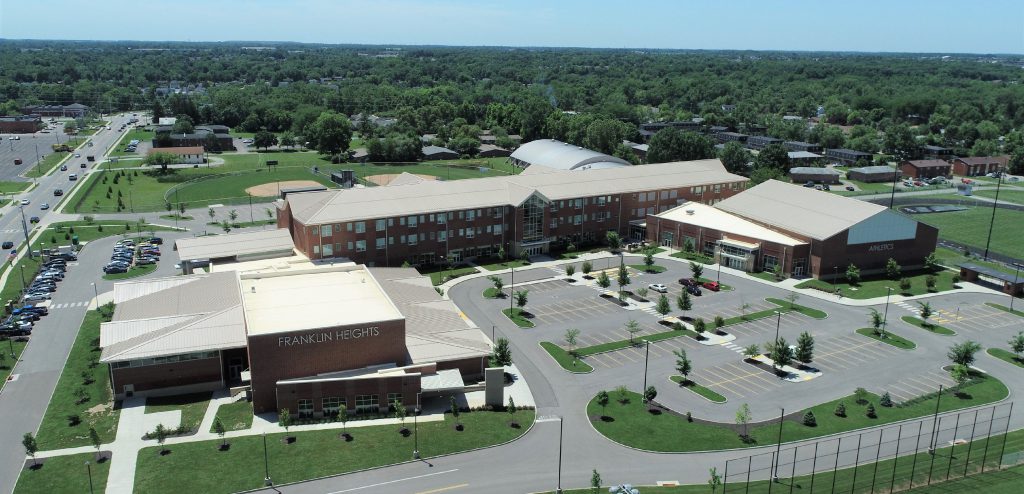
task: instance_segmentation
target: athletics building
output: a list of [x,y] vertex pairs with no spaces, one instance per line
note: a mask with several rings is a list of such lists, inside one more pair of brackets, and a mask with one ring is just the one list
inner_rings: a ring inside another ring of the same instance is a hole
[[115,313],[112,321],[101,325],[101,362],[108,363],[115,397],[170,395],[226,388],[250,392],[255,413],[271,412],[286,408],[302,417],[332,416],[343,406],[356,412],[380,412],[396,401],[414,407],[420,397],[463,391],[465,379],[476,384],[486,367],[491,345],[482,332],[461,316],[456,306],[435,292],[429,279],[409,268],[369,268],[351,263],[315,264],[298,256],[230,264],[208,273],[117,283],[114,291]]
[[747,271],[773,271],[777,265],[786,276],[829,279],[843,275],[849,263],[858,266],[864,274],[883,272],[888,258],[894,258],[905,270],[921,267],[926,256],[935,251],[938,229],[878,205],[834,194],[773,180],[770,180],[711,206],[697,203],[686,203],[659,214],[649,215],[647,222],[647,240],[678,249],[688,244],[727,267]]
[[555,168],[534,163],[518,175],[453,181],[425,180],[405,173],[387,186],[292,194],[278,202],[278,226],[290,231],[296,250],[311,259],[343,258],[372,266],[393,266],[408,262],[413,265],[453,263],[493,255],[501,251],[517,256],[542,254],[565,248],[569,243],[578,246],[603,242],[608,231],[617,232],[625,238],[642,239],[647,217],[691,201],[712,204],[737,194],[745,188],[748,178],[728,173],[718,159],[593,169]]

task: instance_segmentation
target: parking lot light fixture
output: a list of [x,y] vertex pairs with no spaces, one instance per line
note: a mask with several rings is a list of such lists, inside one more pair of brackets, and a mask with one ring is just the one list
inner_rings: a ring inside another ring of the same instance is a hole
[[647,388],[647,384],[648,366],[649,356],[650,340],[645,339],[642,341],[646,344],[645,354],[644,377],[644,382],[643,387],[641,391],[643,397],[642,400],[643,403],[647,403],[646,392]]
[[[887,290],[886,303],[884,311],[882,327],[885,331],[887,322],[887,314],[889,306],[889,302],[891,294],[894,289],[893,287],[886,287]],[[959,313],[959,306],[958,311]]]
[[97,286],[95,282],[90,283],[94,289],[94,297],[97,310],[99,306],[98,297],[98,290]]
[[88,461],[84,461],[85,465],[87,468],[87,470],[89,481],[90,494],[94,494],[94,489],[92,476],[91,471],[91,463]]

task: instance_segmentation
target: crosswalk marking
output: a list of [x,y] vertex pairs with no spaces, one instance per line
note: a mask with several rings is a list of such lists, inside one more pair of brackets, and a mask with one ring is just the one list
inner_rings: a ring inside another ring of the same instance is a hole
[[50,308],[53,309],[59,309],[80,307],[84,307],[90,304],[86,301],[81,302],[74,302],[53,304]]

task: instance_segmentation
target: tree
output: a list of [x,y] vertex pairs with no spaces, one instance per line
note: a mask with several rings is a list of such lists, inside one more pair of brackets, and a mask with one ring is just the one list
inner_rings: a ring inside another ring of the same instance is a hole
[[173,154],[164,152],[156,152],[147,156],[143,160],[143,165],[148,166],[159,167],[162,172],[166,172],[169,165],[179,162],[177,156]]
[[683,377],[683,381],[679,384],[685,385],[688,380],[688,376],[692,370],[692,363],[688,357],[685,348],[679,348],[681,349],[673,352],[676,357],[675,366],[675,370]]
[[699,263],[691,261],[689,264],[690,269],[693,275],[693,278],[698,280],[702,277],[703,271],[703,265]]
[[212,221],[213,218],[214,219],[216,214],[214,209],[211,207],[209,207],[208,210],[208,215]]
[[35,438],[32,433],[25,433],[23,437],[22,444],[25,450],[27,456],[30,456],[33,460],[33,464],[36,464],[36,460],[35,456],[38,451],[38,446]]
[[451,395],[449,402],[449,409],[454,421],[456,422],[456,428],[459,428],[461,426],[459,420],[459,410],[458,405],[456,399],[454,395]]
[[970,366],[974,363],[976,353],[981,350],[981,346],[976,342],[969,340],[964,342],[952,345],[947,353],[947,356],[952,363],[957,365]]
[[502,291],[504,284],[503,280],[500,276],[492,275],[487,278],[492,282],[496,297],[504,297],[504,292]]
[[919,315],[922,320],[922,326],[929,327],[932,325],[929,321],[930,316],[934,313],[929,302],[919,302],[920,308]]
[[743,355],[748,359],[752,360],[760,354],[760,347],[756,344],[751,344],[743,349]]
[[585,276],[589,276],[589,273],[592,271],[593,267],[591,262],[589,261],[584,261],[581,267],[581,271]]
[[278,139],[278,143],[283,147],[287,147],[292,148],[296,145],[296,139],[294,134],[290,131],[285,131],[280,134]]
[[904,123],[903,124],[893,125],[886,129],[883,141],[883,151],[887,154],[892,155],[894,161],[900,162],[919,158],[921,148],[914,137],[913,133],[908,125]]
[[614,252],[618,251],[621,247],[622,241],[620,236],[617,232],[613,231],[608,231],[606,234],[606,242],[610,250]]
[[660,163],[678,161],[687,161],[711,158],[715,156],[713,142],[706,136],[693,132],[689,132],[673,127],[669,127],[659,131],[650,139],[647,160],[651,163]]
[[801,297],[795,292],[791,291],[786,295],[785,299],[789,302],[789,306],[790,310],[795,310],[796,301]]
[[720,332],[721,330],[725,325],[725,319],[720,315],[716,315],[714,319],[714,324],[716,332]]
[[343,425],[343,434],[347,435],[347,422],[349,419],[349,417],[346,404],[342,404],[339,408],[338,419]]
[[399,420],[404,430],[404,421],[407,415],[407,409],[403,403],[397,399],[393,402],[392,406],[394,409],[394,417]]
[[901,268],[895,259],[889,258],[886,263],[885,267],[885,271],[888,278],[895,280],[899,278],[901,273]]
[[156,426],[154,435],[160,447],[160,453],[163,454],[167,451],[164,446],[169,433],[168,429],[161,423]]
[[90,442],[97,451],[97,455],[99,455],[101,444],[102,446],[102,440],[98,433],[94,427],[90,427],[88,432],[89,434]]
[[736,141],[730,141],[719,151],[718,156],[728,172],[736,174],[745,174],[749,173],[748,165],[752,160],[752,155],[742,144]]
[[884,407],[892,407],[893,403],[890,395],[887,391],[881,396],[880,401],[880,405]]
[[862,405],[868,403],[868,393],[866,389],[862,387],[857,387],[853,393],[855,397],[855,402]]
[[273,219],[274,215],[274,213],[272,209],[270,208],[265,208],[265,214],[267,215],[268,219]]
[[620,261],[620,265],[617,276],[616,281],[619,288],[619,297],[621,301],[625,301],[625,292],[624,287],[630,284],[630,279],[624,261]]
[[499,337],[496,342],[490,360],[490,365],[493,367],[502,367],[512,365],[513,362],[511,354],[510,344],[508,338]]
[[506,411],[509,415],[510,423],[515,426],[516,425],[515,416],[517,409],[513,398],[510,394],[506,407]]
[[876,418],[877,416],[876,410],[873,404],[869,403],[866,409],[865,414],[868,418]]
[[693,325],[695,330],[699,335],[703,336],[703,334],[706,330],[706,324],[703,318],[698,317],[694,321]]
[[233,209],[229,211],[229,217],[231,222],[234,223],[237,219],[239,215],[239,213],[234,209]]
[[859,284],[860,278],[860,270],[857,266],[852,263],[850,263],[847,268],[845,274],[847,282],[852,286]]
[[597,283],[599,287],[606,289],[609,287],[611,282],[609,277],[605,271],[601,271],[597,279]]
[[321,154],[337,154],[348,149],[352,134],[351,122],[345,116],[332,111],[327,111],[322,113],[308,128],[305,135],[311,146]]
[[788,153],[782,144],[775,143],[767,146],[761,150],[754,160],[754,169],[771,169],[782,172],[784,174],[788,171],[790,163]]
[[933,275],[926,275],[925,281],[926,289],[930,292],[936,291],[935,290],[937,282],[937,278]]
[[227,443],[224,437],[226,432],[225,428],[219,417],[216,417],[213,426],[214,431],[222,440],[221,448],[227,447]]
[[670,303],[667,296],[664,294],[660,294],[656,304],[655,310],[662,316],[666,316],[671,310]]
[[572,355],[575,355],[575,348],[578,342],[578,337],[581,332],[578,328],[568,328],[565,332],[564,338],[569,349],[569,353]]
[[813,361],[814,339],[812,335],[809,332],[805,331],[799,335],[796,346],[795,355],[796,360],[804,364],[809,364]]
[[646,301],[648,293],[649,293],[648,288],[644,287],[639,287],[635,292],[638,297]]
[[1020,331],[1008,341],[1010,348],[1015,355],[1016,359],[1021,360],[1021,353],[1024,353],[1024,331]]
[[773,367],[776,371],[790,364],[793,359],[793,351],[789,346],[787,342],[784,338],[780,337],[776,341],[766,343],[766,351],[769,357],[773,362]]
[[939,263],[937,258],[935,252],[931,252],[924,258],[923,265],[926,270],[933,272],[937,271],[939,267]]
[[687,291],[683,290],[677,297],[676,303],[678,308],[684,313],[682,319],[686,320],[686,311],[692,310],[693,306],[691,296]]
[[787,181],[786,173],[778,169],[770,167],[756,167],[751,171],[750,178],[751,182],[755,185],[771,180]]
[[600,491],[602,480],[600,475],[595,468],[592,473],[591,482],[590,481],[591,489],[591,494],[598,494]]
[[175,122],[172,127],[172,134],[189,134],[194,133],[194,120],[188,115],[180,114],[175,117]]
[[970,374],[969,367],[965,365],[957,364],[951,367],[950,371],[950,375],[953,380],[960,386],[964,385],[970,378]]
[[602,389],[597,395],[597,404],[602,407],[602,418],[605,414],[606,407],[609,403],[610,399],[608,392]]
[[638,322],[630,318],[625,325],[625,329],[629,335],[630,343],[633,344],[635,335],[641,331],[641,329]]
[[230,232],[232,228],[232,224],[227,220],[223,220],[219,223],[222,229],[225,233],[229,233]]
[[812,411],[808,410],[803,417],[803,425],[810,427],[816,427],[817,423],[816,422],[816,418]]
[[737,425],[741,425],[743,430],[740,437],[745,440],[749,437],[747,429],[749,422],[751,419],[751,414],[749,406],[747,403],[743,403],[736,412],[735,417],[735,421]]
[[262,148],[266,149],[277,144],[278,143],[278,139],[276,135],[266,130],[260,130],[253,135],[253,144],[258,148]]
[[846,417],[847,414],[846,409],[845,403],[841,401],[836,406],[834,410],[834,415],[835,415],[839,417]]
[[908,293],[912,287],[912,283],[910,279],[906,277],[900,279],[899,284],[899,288],[902,293]]
[[647,272],[651,272],[655,262],[653,257],[655,252],[655,248],[648,248],[643,250],[644,262]]
[[282,408],[279,412],[279,426],[285,428],[287,434],[291,425],[292,425],[293,421],[292,417],[288,408]]
[[646,388],[644,394],[644,403],[651,403],[656,397],[658,393],[655,386],[651,385]]
[[517,306],[521,312],[525,312],[525,307],[528,302],[529,290],[518,290],[514,292],[515,300]]
[[746,302],[741,302],[739,308],[741,312],[741,319],[745,321],[746,319],[747,321],[747,311],[751,308],[751,304]]
[[885,323],[883,316],[880,312],[875,309],[871,309],[870,316],[870,323],[872,327],[874,334],[881,337],[883,335],[884,331],[883,327]]
[[709,478],[708,483],[711,488],[712,494],[715,494],[717,487],[721,485],[722,482],[721,475],[718,474],[716,467],[712,467],[709,471]]

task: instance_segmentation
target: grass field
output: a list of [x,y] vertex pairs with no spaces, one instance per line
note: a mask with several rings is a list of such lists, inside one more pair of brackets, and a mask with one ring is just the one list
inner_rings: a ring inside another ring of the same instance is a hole
[[[929,273],[908,274],[904,274],[911,282],[911,288],[905,292],[899,288],[899,281],[886,278],[879,278],[875,277],[862,279],[858,284],[853,286],[843,281],[838,281],[834,283],[817,279],[813,279],[797,284],[795,288],[812,288],[834,294],[836,288],[840,289],[843,297],[859,300],[886,296],[888,292],[887,287],[893,288],[893,294],[917,295],[928,293],[925,281]],[[952,283],[953,271],[944,270],[933,274],[936,278],[935,292],[942,292],[956,289]],[[840,267],[840,275],[844,274],[844,268]]]
[[529,264],[529,261],[520,259],[513,260],[501,261],[485,264],[480,264],[481,267],[488,271],[498,271],[513,268],[518,268]]
[[[230,431],[245,430],[251,427],[253,419],[253,410],[250,402],[244,400],[221,405],[216,412],[216,418],[220,420],[226,431]],[[212,423],[210,432],[214,432]]]
[[[1020,190],[1015,190],[1003,188],[999,192],[998,200],[1002,203],[1004,201],[1015,203],[1019,205],[1024,205],[1024,191]],[[996,198],[995,190],[989,189],[973,192],[973,195],[992,199]]]
[[[956,269],[958,265],[968,262],[992,268],[1011,275],[1016,275],[1016,270],[1001,263],[986,261],[977,258],[964,256],[963,253],[944,247],[937,247],[935,253],[940,264]],[[1024,279],[1024,272],[1020,275]]]
[[[100,352],[98,346],[101,321],[109,320],[96,311],[88,311],[83,322],[41,423],[37,435],[37,441],[41,450],[48,450],[90,445],[88,428],[95,427],[104,443],[113,441],[121,409],[113,402],[107,365],[98,363]],[[78,417],[80,422],[73,425],[72,416]],[[90,380],[87,385],[84,376],[89,376]]]
[[[40,461],[43,465],[38,469],[24,469],[19,477],[14,493],[19,494],[77,494],[85,492],[89,492],[90,470],[93,489],[97,492],[105,492],[111,461],[96,462],[95,453],[82,453],[71,455],[52,457]],[[87,469],[85,462],[90,463]]]
[[884,338],[876,335],[873,328],[861,328],[856,330],[856,333],[890,345],[901,349],[910,350],[916,348],[916,344],[909,340],[895,334],[891,332],[887,331]]
[[926,326],[922,320],[917,317],[911,316],[904,316],[900,319],[907,323],[935,334],[946,336],[952,336],[956,334],[953,330],[944,327],[933,322],[929,322]]
[[71,154],[70,152],[51,152],[45,156],[38,165],[33,165],[26,174],[26,176],[33,177],[39,177],[45,174],[57,166],[63,159]]
[[[724,426],[688,421],[671,413],[650,414],[641,403],[641,395],[627,391],[628,404],[619,403],[617,392],[609,392],[613,399],[603,412],[594,397],[588,405],[587,412],[595,428],[609,439],[631,447],[661,452],[683,452],[752,447],[776,443],[779,426],[769,423],[749,428],[750,441],[745,442],[731,429]],[[876,405],[877,418],[868,418],[864,412],[866,405],[859,405],[853,395],[795,412],[801,417],[809,409],[817,419],[817,427],[808,427],[797,421],[786,420],[783,424],[783,442],[806,439],[930,415],[936,409],[936,395],[923,397],[911,405],[897,407],[879,407],[879,396],[868,392],[867,401]],[[991,403],[1007,396],[1009,391],[1003,383],[991,376],[981,375],[963,387],[960,395],[947,391],[939,405],[940,412]],[[847,407],[847,417],[838,417],[833,412],[840,401]],[[601,420],[600,416],[608,416],[612,419]]]
[[0,181],[0,194],[14,194],[19,193],[27,189],[32,183],[27,181],[23,182],[17,181]]
[[767,298],[764,300],[789,310],[794,311],[815,319],[826,319],[828,314],[820,310],[811,308],[794,303],[791,303],[786,300],[775,298]]
[[[940,237],[980,249],[984,249],[992,216],[992,207],[972,206],[964,211],[922,214],[914,215],[914,219],[939,228]],[[1019,226],[1024,220],[1024,212],[1004,209],[996,209],[990,249],[989,250],[1019,259],[1024,257],[1024,243],[1020,243]]]
[[[263,487],[264,469],[264,452],[262,435],[230,439],[230,450],[218,451],[219,440],[196,442],[167,446],[171,453],[161,457],[158,447],[145,448],[139,452],[135,481],[135,491],[149,493],[173,493],[182,492],[227,493]],[[414,437],[399,435],[397,425],[347,428],[353,439],[350,443],[338,438],[340,430],[328,430],[290,433],[297,439],[293,444],[283,444],[284,434],[268,434],[266,440],[270,474],[275,484],[279,484],[392,464],[409,460],[412,456]],[[534,411],[518,411],[516,418],[521,428],[509,427],[509,414],[502,412],[481,412],[461,413],[458,419],[465,430],[455,431],[453,418],[447,413],[443,422],[420,422],[417,435],[420,454],[425,458],[507,442],[518,437],[528,429],[534,418]],[[186,475],[185,472],[203,472],[203,475]],[[315,461],[295,461],[300,458],[315,459]]]
[[[208,392],[161,397],[151,397],[146,399],[145,413],[155,413],[176,410],[181,410],[181,426],[194,430],[198,428],[207,409],[212,395]],[[169,428],[174,428],[179,424],[163,424]]]
[[577,358],[573,357],[570,353],[554,343],[545,341],[540,343],[541,347],[565,370],[572,373],[588,373],[593,371],[593,368],[588,364]]

